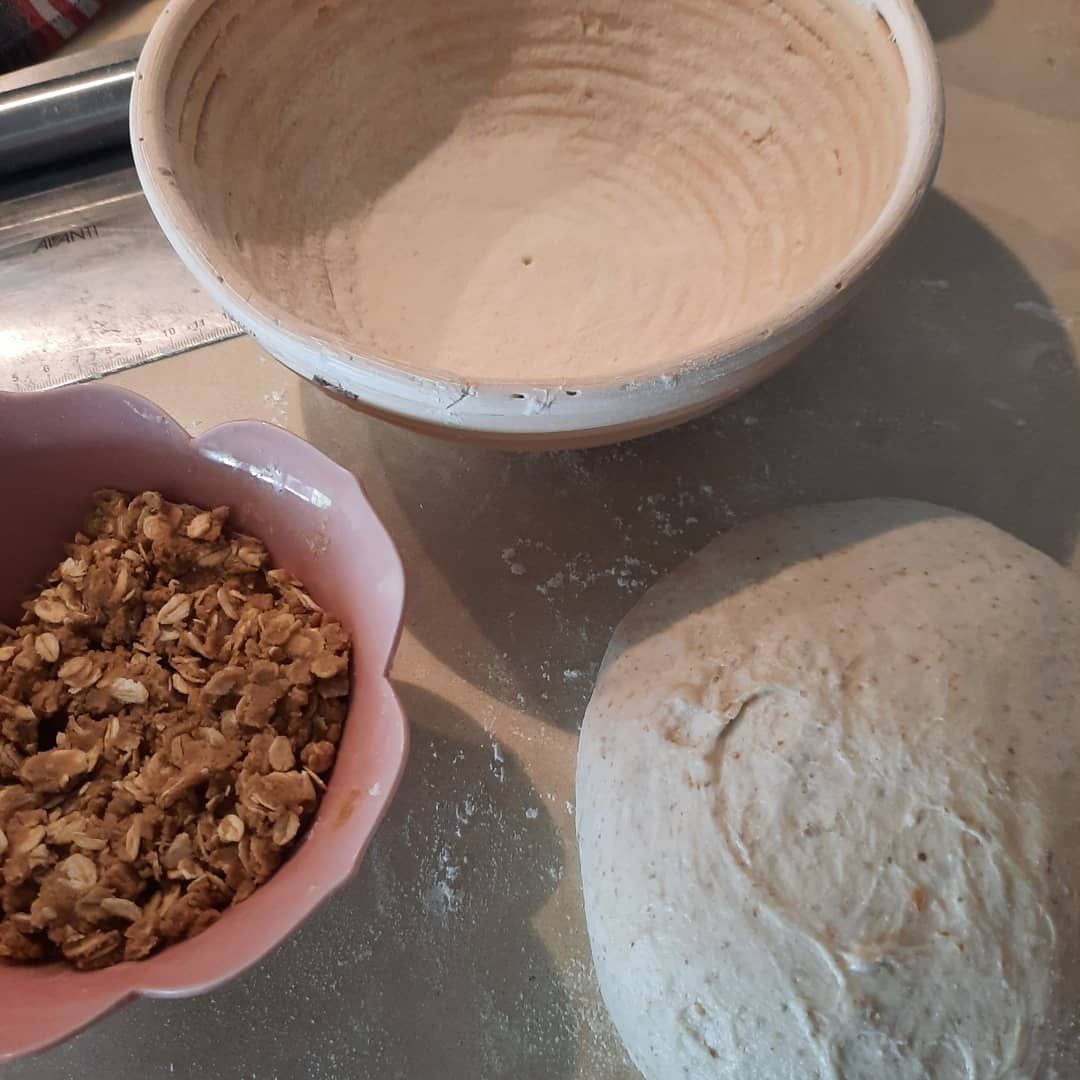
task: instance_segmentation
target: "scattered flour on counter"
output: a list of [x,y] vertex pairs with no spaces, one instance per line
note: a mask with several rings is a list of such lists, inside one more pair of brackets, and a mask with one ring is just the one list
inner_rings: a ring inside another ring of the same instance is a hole
[[502,782],[505,778],[505,759],[503,755],[502,750],[498,742],[493,737],[491,741],[492,759],[490,766],[491,771],[498,781]]
[[455,808],[455,817],[457,822],[456,837],[461,838],[463,834],[463,827],[466,826],[476,813],[476,802],[470,797],[466,797],[460,806]]
[[264,397],[265,402],[269,407],[272,420],[283,426],[287,424],[289,416],[289,409],[287,396],[283,391],[274,390],[267,393]]
[[598,567],[589,553],[581,552],[568,560],[563,581],[570,586],[575,598],[579,598],[598,583],[611,580],[621,590],[636,591],[645,587],[660,572],[654,565],[629,554],[618,555],[608,566]]
[[[664,538],[671,539],[682,537],[688,529],[700,523],[699,513],[701,496],[707,497],[720,511],[727,520],[734,520],[735,513],[726,501],[717,497],[711,485],[703,484],[691,491],[680,478],[671,492],[658,492],[641,497],[635,511]],[[748,416],[741,419],[744,426],[754,426],[759,422],[756,417]]]
[[517,550],[513,547],[505,547],[502,552],[502,559],[513,576],[522,576],[527,572],[526,567],[517,557]]
[[561,589],[565,582],[565,576],[562,571],[558,571],[542,584],[536,586],[536,591],[542,595],[547,595],[554,590]]
[[[460,866],[452,862],[452,854],[449,845],[445,844],[438,851],[435,879],[428,897],[429,905],[438,910],[440,914],[447,915],[456,913],[461,910],[463,899],[455,885],[461,874]],[[459,828],[458,836],[460,839],[461,833]]]

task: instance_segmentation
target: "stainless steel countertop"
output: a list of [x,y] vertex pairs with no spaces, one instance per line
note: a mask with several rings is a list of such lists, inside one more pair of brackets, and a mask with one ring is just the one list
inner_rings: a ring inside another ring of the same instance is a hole
[[[256,969],[212,994],[187,1001],[137,1001],[60,1047],[0,1070],[0,1080],[104,1077],[409,1078],[621,1080],[633,1076],[596,993],[582,914],[573,815],[576,732],[610,630],[650,582],[722,529],[753,514],[796,503],[879,494],[915,496],[978,513],[1077,568],[1080,491],[1080,12],[1074,0],[924,0],[948,81],[949,127],[940,179],[920,218],[850,312],[797,363],[733,406],[681,429],[609,450],[518,457],[435,442],[350,413],[240,340],[127,373],[116,380],[153,397],[193,430],[235,416],[257,416],[290,426],[359,474],[402,548],[410,583],[407,628],[393,673],[415,731],[412,758],[400,793],[356,880]],[[122,1],[89,40],[143,30],[153,9]]]

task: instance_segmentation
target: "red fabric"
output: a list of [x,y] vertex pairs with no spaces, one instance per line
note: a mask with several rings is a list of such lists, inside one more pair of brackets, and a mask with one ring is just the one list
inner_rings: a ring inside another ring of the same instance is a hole
[[44,20],[30,0],[13,0],[14,6],[23,17],[34,35],[50,50],[59,47],[65,40],[53,26]]
[[81,11],[71,0],[48,0],[51,6],[60,14],[66,18],[79,29],[83,28],[89,20],[88,16]]
[[0,74],[41,60],[86,26],[100,6],[99,0],[37,0],[37,6],[30,0],[0,0]]

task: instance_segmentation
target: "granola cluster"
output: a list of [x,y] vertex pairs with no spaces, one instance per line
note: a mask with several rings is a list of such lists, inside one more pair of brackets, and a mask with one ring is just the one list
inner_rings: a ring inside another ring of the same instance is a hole
[[226,530],[228,507],[203,510],[147,492],[130,499],[112,491],[99,493],[83,529],[42,592],[27,602],[18,628],[0,625],[0,957],[25,962],[60,956],[83,970],[145,957],[164,944],[193,936],[271,877],[313,814],[335,756],[347,704],[350,642],[343,626],[322,611],[290,573],[268,567],[268,552],[259,540]]

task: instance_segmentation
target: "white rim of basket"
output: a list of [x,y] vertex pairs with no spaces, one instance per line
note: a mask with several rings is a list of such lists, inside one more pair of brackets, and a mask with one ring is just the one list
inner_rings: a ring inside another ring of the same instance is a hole
[[271,354],[302,377],[376,410],[414,422],[494,436],[571,435],[628,427],[662,416],[688,413],[707,406],[721,383],[808,335],[846,303],[846,293],[861,280],[915,213],[934,178],[943,144],[945,107],[942,80],[930,33],[913,0],[854,0],[881,16],[899,53],[908,87],[906,147],[892,192],[872,226],[820,282],[797,297],[782,318],[765,321],[672,361],[667,367],[619,375],[615,380],[598,377],[558,381],[494,379],[468,380],[448,372],[414,368],[382,357],[359,353],[275,304],[237,273],[231,285],[212,261],[213,243],[181,193],[170,170],[161,173],[154,163],[166,163],[173,148],[164,128],[164,99],[176,56],[198,20],[217,0],[171,0],[157,19],[141,53],[131,100],[131,140],[135,164],[147,201],[175,251],[207,292]]

